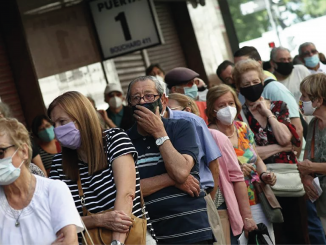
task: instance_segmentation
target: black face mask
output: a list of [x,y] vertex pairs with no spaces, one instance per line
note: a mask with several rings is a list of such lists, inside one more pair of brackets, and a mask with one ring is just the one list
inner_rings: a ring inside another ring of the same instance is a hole
[[293,62],[286,63],[280,62],[275,62],[276,65],[277,63],[277,68],[274,68],[275,70],[276,71],[282,75],[286,76],[290,75],[293,69],[294,69]]
[[260,98],[264,88],[262,83],[260,83],[252,86],[241,88],[240,89],[240,93],[248,100],[252,102],[254,102],[258,100]]
[[[142,106],[143,106],[150,110],[151,111],[155,114],[156,112],[157,105],[159,108],[159,112],[161,113],[163,109],[162,110],[162,105],[160,97],[159,99],[151,103],[139,104],[137,105]],[[136,105],[134,106],[132,106],[132,109],[133,115],[136,110],[137,110]]]
[[198,87],[198,91],[201,92],[206,90],[208,88],[205,86],[201,86],[203,87]]

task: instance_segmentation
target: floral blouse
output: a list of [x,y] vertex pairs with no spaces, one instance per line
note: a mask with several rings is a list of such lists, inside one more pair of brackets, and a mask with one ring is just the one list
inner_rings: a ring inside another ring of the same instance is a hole
[[[240,165],[245,164],[252,164],[255,169],[256,167],[257,156],[254,148],[255,142],[253,133],[247,125],[246,123],[238,121],[234,121],[234,125],[237,131],[238,141],[238,146],[234,148],[236,154]],[[253,183],[255,181],[259,181],[259,177],[256,171],[252,171],[250,177],[245,176],[245,182],[247,187],[250,205],[254,205],[258,203],[257,195]]]
[[[259,123],[253,116],[246,105],[244,104],[242,108],[251,129],[254,134],[255,143],[259,146],[265,146],[273,144],[278,144],[269,121],[267,121],[267,125],[264,129]],[[285,124],[289,129],[292,135],[292,144],[299,147],[301,142],[296,130],[295,126],[290,123],[289,112],[286,103],[282,101],[271,101],[271,105],[270,108],[271,112],[275,115],[278,121]],[[264,164],[273,163],[298,163],[295,154],[291,151],[289,152],[280,152],[264,160]]]

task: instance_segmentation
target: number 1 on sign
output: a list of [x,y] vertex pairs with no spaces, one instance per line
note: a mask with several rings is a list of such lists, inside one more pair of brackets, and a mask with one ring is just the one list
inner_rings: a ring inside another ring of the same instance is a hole
[[131,36],[129,29],[128,23],[127,22],[126,17],[124,12],[120,12],[115,18],[115,21],[119,21],[121,22],[121,26],[124,34],[125,40],[128,41],[132,39]]

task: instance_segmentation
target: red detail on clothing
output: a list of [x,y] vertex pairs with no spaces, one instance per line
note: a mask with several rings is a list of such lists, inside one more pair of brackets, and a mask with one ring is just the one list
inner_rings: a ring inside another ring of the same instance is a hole
[[56,140],[55,142],[57,151],[57,153],[61,153],[61,147],[60,143]]
[[206,107],[207,109],[206,101],[195,101],[198,107],[201,119],[202,117],[206,123],[207,125],[208,123],[208,119],[206,113]]

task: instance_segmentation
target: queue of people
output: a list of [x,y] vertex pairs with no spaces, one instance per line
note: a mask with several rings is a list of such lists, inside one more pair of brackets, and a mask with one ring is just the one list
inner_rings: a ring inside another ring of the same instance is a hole
[[[12,118],[5,104],[0,104],[0,217],[0,244],[78,244],[87,241],[97,232],[109,232],[106,244],[118,245],[125,244],[244,244],[240,237],[248,237],[250,245],[252,234],[261,235],[266,244],[326,244],[326,160],[324,156],[324,134],[326,126],[326,75],[318,57],[318,51],[312,43],[304,43],[299,50],[299,57],[305,65],[294,65],[289,50],[279,46],[271,51],[271,72],[263,70],[261,57],[255,47],[243,47],[234,54],[234,62],[225,61],[217,68],[217,74],[223,84],[209,88],[195,71],[184,67],[175,68],[166,73],[158,64],[151,65],[146,71],[146,75],[131,81],[125,95],[119,83],[108,84],[104,91],[105,102],[109,104],[109,109],[98,111],[91,99],[75,91],[66,92],[55,99],[49,106],[47,114],[35,117],[30,134],[23,124]],[[280,208],[281,222],[272,218],[274,205]],[[257,187],[273,190],[267,194]],[[308,126],[305,116],[312,116]],[[34,159],[33,152],[39,156]]]

